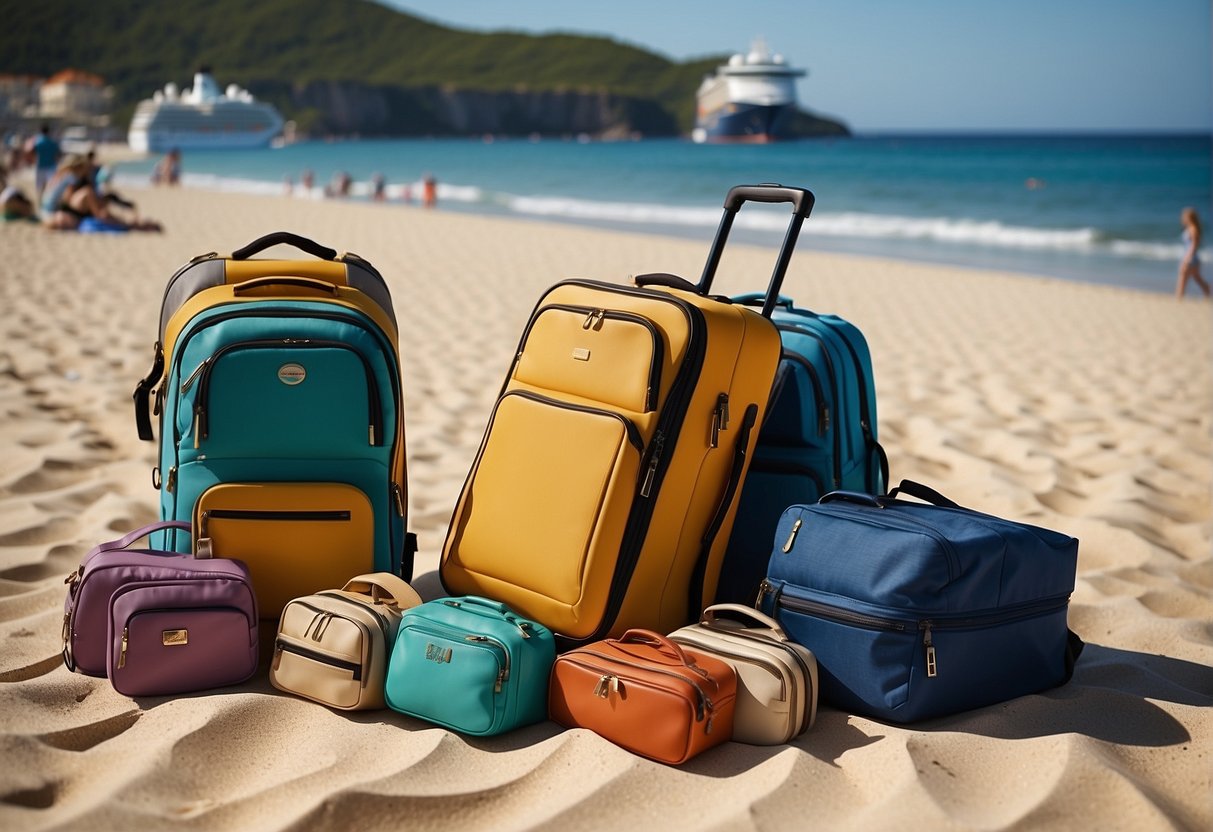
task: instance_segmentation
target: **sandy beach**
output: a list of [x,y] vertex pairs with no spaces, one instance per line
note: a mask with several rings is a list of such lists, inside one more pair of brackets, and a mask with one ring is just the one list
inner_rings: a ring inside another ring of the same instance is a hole
[[[1069,625],[1088,643],[1071,683],[1056,690],[904,728],[822,707],[816,727],[789,746],[764,748],[728,743],[677,769],[642,760],[585,731],[564,731],[549,722],[489,740],[469,739],[389,711],[342,714],[273,690],[263,671],[243,686],[179,698],[130,700],[99,679],[70,673],[59,658],[64,579],[91,546],[157,519],[153,445],[136,439],[130,392],[148,366],[164,282],[191,255],[237,248],[263,233],[287,229],[368,258],[389,280],[401,328],[412,526],[421,539],[416,584],[424,596],[437,593],[435,569],[450,516],[525,319],[546,286],[573,275],[615,281],[652,270],[697,277],[709,243],[403,207],[176,190],[131,192],[144,213],[165,223],[164,234],[80,235],[9,222],[0,232],[0,827],[7,830],[532,829],[1213,829],[1213,510],[1213,305],[1200,301],[1027,276],[801,251],[793,260],[784,291],[809,308],[841,314],[861,327],[872,347],[881,435],[896,479],[921,480],[964,505],[1067,532],[1082,541]],[[719,291],[762,289],[775,252],[736,244],[721,266]]]

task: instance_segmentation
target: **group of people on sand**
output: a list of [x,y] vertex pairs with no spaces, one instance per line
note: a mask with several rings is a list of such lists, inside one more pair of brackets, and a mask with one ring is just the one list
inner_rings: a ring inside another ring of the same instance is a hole
[[43,125],[39,133],[25,147],[17,163],[29,162],[35,169],[35,197],[31,200],[17,184],[8,182],[8,169],[0,165],[0,203],[5,221],[20,220],[40,221],[43,226],[55,230],[113,231],[161,231],[162,227],[159,222],[142,218],[135,203],[114,191],[111,186],[109,170],[98,164],[95,149],[83,154],[63,153],[60,145],[52,136],[48,125]]

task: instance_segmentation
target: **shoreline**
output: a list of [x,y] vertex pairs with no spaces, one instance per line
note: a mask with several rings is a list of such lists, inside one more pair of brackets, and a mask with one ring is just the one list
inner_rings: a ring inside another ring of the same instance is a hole
[[[416,586],[429,598],[447,524],[527,316],[546,287],[569,276],[622,282],[648,270],[698,276],[710,242],[498,217],[396,206],[149,187],[129,190],[144,214],[166,223],[164,233],[78,234],[10,224],[0,230],[5,245],[0,366],[0,619],[6,649],[0,661],[1,826],[29,830],[62,827],[85,815],[97,830],[189,823],[199,829],[345,829],[536,828],[801,829],[808,815],[824,828],[1206,828],[1211,824],[1209,750],[1213,745],[1213,505],[1213,309],[1149,292],[1048,278],[800,249],[793,259],[784,291],[815,310],[842,314],[862,329],[874,354],[879,434],[897,479],[925,482],[963,505],[1066,532],[1081,540],[1069,625],[1088,643],[1071,682],[1061,688],[910,727],[884,724],[822,706],[816,726],[790,745],[764,748],[728,743],[676,769],[641,760],[584,731],[563,731],[548,722],[488,740],[468,739],[386,710],[347,715],[274,691],[262,672],[242,686],[178,698],[128,700],[102,680],[69,673],[58,658],[64,578],[88,548],[157,518],[156,494],[149,481],[156,446],[136,439],[129,392],[147,369],[164,284],[194,254],[236,248],[269,231],[290,230],[368,258],[388,280],[400,326],[412,527],[420,536]],[[731,243],[720,268],[720,292],[765,287],[774,248]],[[305,256],[281,247],[265,256]]]

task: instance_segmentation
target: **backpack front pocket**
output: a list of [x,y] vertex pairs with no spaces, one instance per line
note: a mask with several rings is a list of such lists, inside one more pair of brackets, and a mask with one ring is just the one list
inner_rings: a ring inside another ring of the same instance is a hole
[[195,505],[194,522],[197,555],[239,559],[248,566],[262,617],[277,617],[288,601],[328,588],[343,586],[354,575],[374,571],[374,518],[371,503],[361,489],[342,483],[221,483],[204,491]]
[[637,485],[642,450],[640,434],[631,422],[615,412],[565,403],[529,392],[513,391],[500,398],[471,483],[455,519],[454,542],[447,562],[469,574],[468,586],[458,585],[458,592],[491,596],[563,633],[574,635],[601,617]]
[[276,339],[237,342],[223,347],[200,363],[180,384],[181,406],[176,417],[184,451],[195,449],[214,455],[267,457],[304,455],[323,458],[346,454],[366,455],[365,447],[382,445],[385,440],[384,402],[371,361],[354,347],[343,343],[309,339]]

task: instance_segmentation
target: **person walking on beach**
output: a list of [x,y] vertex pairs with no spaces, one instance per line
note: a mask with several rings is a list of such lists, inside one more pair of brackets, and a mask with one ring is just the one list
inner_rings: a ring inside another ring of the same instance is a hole
[[44,190],[49,180],[55,175],[61,155],[60,144],[51,137],[49,124],[43,124],[38,135],[30,146],[30,154],[35,165],[35,187],[37,194],[37,199],[41,199]]
[[1203,292],[1206,297],[1210,297],[1210,287],[1201,274],[1199,251],[1202,240],[1202,229],[1199,217],[1194,208],[1186,206],[1181,213],[1181,223],[1183,227],[1183,237],[1186,247],[1179,269],[1176,295],[1179,300],[1184,297],[1189,278],[1194,280]]
[[179,185],[181,169],[181,154],[179,149],[173,147],[157,164],[152,173],[152,184],[163,184],[172,186]]
[[423,179],[423,189],[422,204],[427,208],[433,208],[436,204],[436,178],[431,174],[427,173]]

